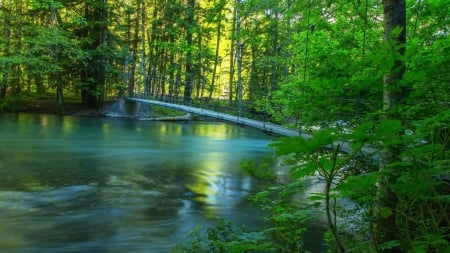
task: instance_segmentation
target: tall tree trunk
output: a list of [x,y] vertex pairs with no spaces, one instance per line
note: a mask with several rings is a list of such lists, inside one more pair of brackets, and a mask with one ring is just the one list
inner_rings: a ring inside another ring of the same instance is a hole
[[[180,89],[182,85],[182,64],[178,63],[180,64],[177,64],[176,76],[175,87],[174,89],[175,93],[174,95],[175,97],[174,101],[177,103],[179,102],[178,98],[179,98],[181,91],[180,93]],[[182,58],[182,55],[180,55],[180,58]]]
[[187,17],[186,40],[187,46],[188,48],[186,54],[185,76],[184,103],[190,104],[192,99],[193,77],[193,64],[192,60],[193,40],[194,25],[195,4],[195,0],[188,0],[187,13]]
[[197,66],[194,71],[195,75],[196,85],[196,91],[195,98],[197,99],[201,97],[203,97],[204,88],[204,84],[202,76],[202,67],[200,66],[202,61],[201,56],[202,58],[202,40],[203,36],[202,31],[199,31],[196,40],[198,51],[195,58],[197,62],[196,65]]
[[218,15],[217,19],[216,36],[214,64],[211,82],[211,86],[207,88],[209,92],[208,98],[212,98],[213,93],[215,88],[215,84],[217,72],[217,69],[219,65],[219,60],[220,54],[219,56],[220,50],[220,45],[222,29],[222,14],[223,6],[224,8],[226,2],[222,0],[218,0],[221,2],[217,3],[220,5],[217,15]]
[[89,62],[85,71],[84,81],[86,86],[82,93],[83,103],[89,107],[87,108],[96,108],[103,99],[103,92],[106,79],[106,55],[105,48],[107,45],[107,33],[108,33],[106,21],[107,21],[107,0],[96,0],[89,4],[86,3],[85,12],[88,21],[92,24],[91,28],[87,32],[87,36],[91,36],[92,42],[87,49],[92,52],[92,57]]
[[[384,75],[384,91],[383,98],[385,117],[386,120],[393,119],[400,119],[399,111],[408,93],[407,87],[401,87],[399,83],[405,72],[405,63],[403,59],[405,54],[406,32],[406,13],[405,0],[383,0],[384,12],[384,34],[386,43],[390,46],[390,52],[394,57],[394,63],[389,72]],[[399,239],[399,232],[396,223],[396,210],[397,198],[395,193],[392,188],[392,184],[397,177],[395,172],[388,166],[395,161],[399,150],[387,147],[381,152],[379,171],[380,175],[378,179],[378,209],[377,234],[378,245]],[[382,251],[385,252],[403,252],[399,247]]]
[[253,102],[262,95],[264,94],[263,91],[265,91],[265,87],[261,88],[260,84],[261,85],[258,74],[257,62],[258,48],[256,44],[252,42],[251,49],[251,57],[250,72],[250,76],[248,85],[249,91],[248,90],[249,97],[248,97],[251,102]]
[[[175,53],[173,52],[169,52],[169,60],[168,58],[169,64],[169,78],[168,101],[171,102],[173,101],[174,94],[176,83],[175,76],[175,72],[177,67],[177,63],[175,61]],[[174,42],[174,37],[175,36],[171,35],[169,37],[169,43],[171,46]]]
[[[61,75],[60,71],[59,72],[55,73],[56,89],[56,96],[60,113],[62,113],[64,109],[63,100],[63,87]],[[52,3],[50,7],[51,9],[51,25],[53,29],[58,29],[58,25],[57,14],[56,6]],[[55,62],[58,62],[59,58],[58,50],[55,45],[52,45],[50,49],[52,55],[55,60]]]
[[142,42],[141,49],[141,55],[140,72],[143,86],[144,90],[144,97],[148,97],[149,93],[149,87],[148,76],[146,68],[146,63],[147,59],[146,54],[146,38],[145,34],[146,32],[145,28],[146,12],[145,1],[141,0],[141,44]]
[[278,60],[280,50],[279,39],[279,22],[280,17],[279,12],[276,8],[274,11],[274,22],[272,32],[272,58],[275,58],[275,60],[272,60],[271,69],[270,83],[271,85],[270,90],[273,91],[277,90],[279,75],[278,70],[279,72],[279,58]]
[[240,8],[241,0],[236,0],[236,30],[235,28],[236,36],[236,50],[237,72],[237,88],[238,112],[238,116],[240,117],[242,113],[243,86],[242,81],[242,54],[243,46],[241,41],[241,37],[240,30],[241,32],[241,27]]
[[62,113],[64,110],[63,90],[62,80],[61,75],[62,74],[58,72],[55,77],[56,83],[56,91],[58,106],[59,113]]
[[[402,104],[409,93],[409,89],[405,86],[400,86],[399,82],[402,78],[405,71],[405,63],[403,59],[405,54],[406,34],[406,13],[405,0],[383,0],[384,8],[384,20],[385,40],[390,47],[390,52],[394,57],[394,63],[389,73],[385,74],[383,79],[384,83],[384,95],[383,93],[384,111],[386,114],[386,118],[399,118],[399,110]],[[399,31],[393,32],[395,28],[400,30]]]
[[[131,26],[129,30],[130,30],[131,50],[131,54],[133,58],[132,65],[130,68],[130,72],[128,86],[128,96],[132,97],[135,96],[136,92],[136,72],[137,50],[139,41],[140,19],[139,15],[135,14],[137,15],[134,15],[134,26],[133,37],[131,40]],[[141,1],[137,1],[135,12],[135,13],[139,13],[140,11],[140,5]],[[130,20],[131,22],[131,18],[130,16]]]
[[[11,16],[11,0],[10,0],[6,3],[2,2],[2,6],[1,7],[2,11],[4,11],[3,15],[3,32],[4,38],[3,53],[4,58],[8,58],[10,54],[10,40],[11,30],[10,32],[11,19],[10,14]],[[6,96],[7,84],[8,86],[9,70],[10,70],[9,63],[7,63],[5,67],[3,65],[2,78],[0,85],[0,99],[2,99]]]
[[[24,15],[19,14],[23,13],[24,5],[22,0],[15,1],[5,0],[1,5],[3,14],[3,34],[5,36],[3,46],[4,46],[2,54],[6,56],[17,55],[22,54],[23,36],[23,25],[25,22],[23,19]],[[6,64],[2,68],[2,78],[0,81],[0,98],[4,98],[7,92],[18,94],[22,91],[21,87],[23,80],[24,74],[22,71],[22,65],[15,63],[8,58]]]
[[157,59],[158,47],[157,43],[158,37],[158,32],[157,34],[158,26],[158,15],[160,8],[158,5],[159,1],[155,0],[153,4],[153,8],[151,21],[151,29],[148,36],[149,54],[147,75],[149,86],[149,96],[153,96],[155,92],[154,92],[157,81],[156,67],[158,63]]
[[155,88],[155,94],[156,98],[162,98],[165,92],[166,78],[167,72],[167,68],[169,61],[169,59],[170,53],[166,48],[160,56],[161,62],[160,71],[160,75],[158,76]]
[[135,63],[136,61],[134,51],[132,50],[130,50],[127,54],[128,61],[129,67],[127,67],[127,71],[128,91],[128,95],[129,97],[133,97],[134,96],[135,84],[135,68],[136,70]]
[[[233,98],[234,75],[235,69],[234,65],[235,61],[235,40],[234,36],[231,36],[229,60],[230,61],[229,66],[229,83],[228,92],[229,92],[228,96],[229,104],[232,104]],[[235,34],[236,30],[236,24],[237,6],[235,6],[233,13],[233,17],[231,34]]]
[[44,86],[44,82],[42,76],[38,75],[34,75],[33,78],[34,78],[34,82],[36,86],[36,94],[40,96],[45,94],[46,92],[46,87]]

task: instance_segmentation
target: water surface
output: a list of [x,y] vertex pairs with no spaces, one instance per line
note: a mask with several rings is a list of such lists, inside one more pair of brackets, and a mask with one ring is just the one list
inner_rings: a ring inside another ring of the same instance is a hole
[[266,145],[272,140],[260,132],[224,123],[179,123],[124,120],[111,118],[86,118],[80,117],[31,114],[0,115],[0,238],[0,252],[167,252],[189,232],[197,226],[207,226],[211,224],[211,217],[217,216],[241,223],[257,223],[255,209],[245,198],[254,192],[258,189],[257,182],[239,168],[239,162],[245,159],[259,159],[270,152]]

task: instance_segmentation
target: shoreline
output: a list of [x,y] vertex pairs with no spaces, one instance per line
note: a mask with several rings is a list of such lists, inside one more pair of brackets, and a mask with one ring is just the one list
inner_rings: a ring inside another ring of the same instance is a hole
[[32,100],[25,102],[18,107],[17,110],[11,111],[4,111],[0,112],[1,114],[16,113],[47,114],[65,116],[95,117],[106,117],[127,119],[147,121],[181,121],[185,122],[194,120],[190,113],[183,115],[178,116],[166,115],[156,115],[153,117],[127,116],[115,116],[109,115],[104,111],[104,107],[114,101],[105,101],[99,108],[93,109],[89,109],[84,105],[80,102],[68,102],[64,103],[63,109],[64,110],[60,111],[59,106],[57,102],[49,99],[39,99],[35,100]]

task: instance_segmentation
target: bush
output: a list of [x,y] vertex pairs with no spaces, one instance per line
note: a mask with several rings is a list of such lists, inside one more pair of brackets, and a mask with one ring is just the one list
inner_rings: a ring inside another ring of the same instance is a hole
[[21,96],[9,96],[2,99],[0,99],[0,112],[4,113],[7,112],[17,112],[23,110],[25,106],[27,99]]

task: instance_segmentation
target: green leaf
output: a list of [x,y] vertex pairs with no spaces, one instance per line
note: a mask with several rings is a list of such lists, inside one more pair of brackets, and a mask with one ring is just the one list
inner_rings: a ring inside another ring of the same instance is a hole
[[278,155],[286,155],[294,153],[304,153],[308,151],[308,149],[307,140],[301,137],[285,137],[287,138],[282,138],[278,141],[269,144],[269,146],[275,148],[277,156]]
[[248,233],[243,233],[239,235],[238,234],[238,238],[242,241],[256,243],[259,241],[263,241],[261,240],[265,239],[265,234],[262,232],[250,232]]
[[315,201],[317,202],[313,202],[312,205],[313,206],[316,208],[321,207],[319,206],[323,203],[321,202]]
[[376,189],[375,187],[378,177],[377,173],[368,173],[363,175],[351,176],[347,177],[344,181],[336,186],[336,190],[343,196],[355,198],[358,200],[363,201],[372,197],[374,197],[369,194]]
[[313,163],[312,162],[308,162],[308,163],[295,167],[292,168],[289,173],[294,180],[305,177],[306,176],[310,176],[314,174],[317,170],[317,166]]
[[395,247],[399,246],[400,244],[398,240],[391,240],[393,241],[384,242],[384,243],[380,245],[380,249],[385,250],[393,249]]
[[391,216],[392,214],[393,216],[393,213],[391,209],[387,207],[384,207],[380,209],[380,216],[385,219]]
[[269,144],[269,146],[275,148],[277,155],[300,154],[309,154],[327,146],[331,144],[336,141],[338,137],[332,129],[327,129],[316,132],[312,139],[309,140],[299,136],[282,138],[278,141]]
[[400,121],[398,120],[386,120],[376,127],[375,131],[375,135],[379,137],[388,137],[392,135],[400,133],[402,131],[403,127]]
[[447,204],[450,204],[450,195],[443,195],[435,197],[435,199],[438,203],[439,202]]
[[322,194],[315,194],[307,198],[311,201],[321,201],[325,200],[325,196]]
[[261,191],[263,192],[259,192],[254,195],[254,197],[259,199],[262,198],[266,198],[270,195],[270,191]]
[[314,139],[311,139],[309,144],[311,149],[314,150],[319,149],[317,148],[322,148],[333,143],[334,142],[338,139],[338,137],[332,129],[327,129],[316,132],[313,138]]
[[344,137],[350,141],[350,144],[353,150],[355,151],[362,147],[362,145],[366,142],[371,141],[373,138],[373,134],[372,132],[374,125],[372,122],[367,122],[363,123],[355,129],[354,129],[352,133]]

